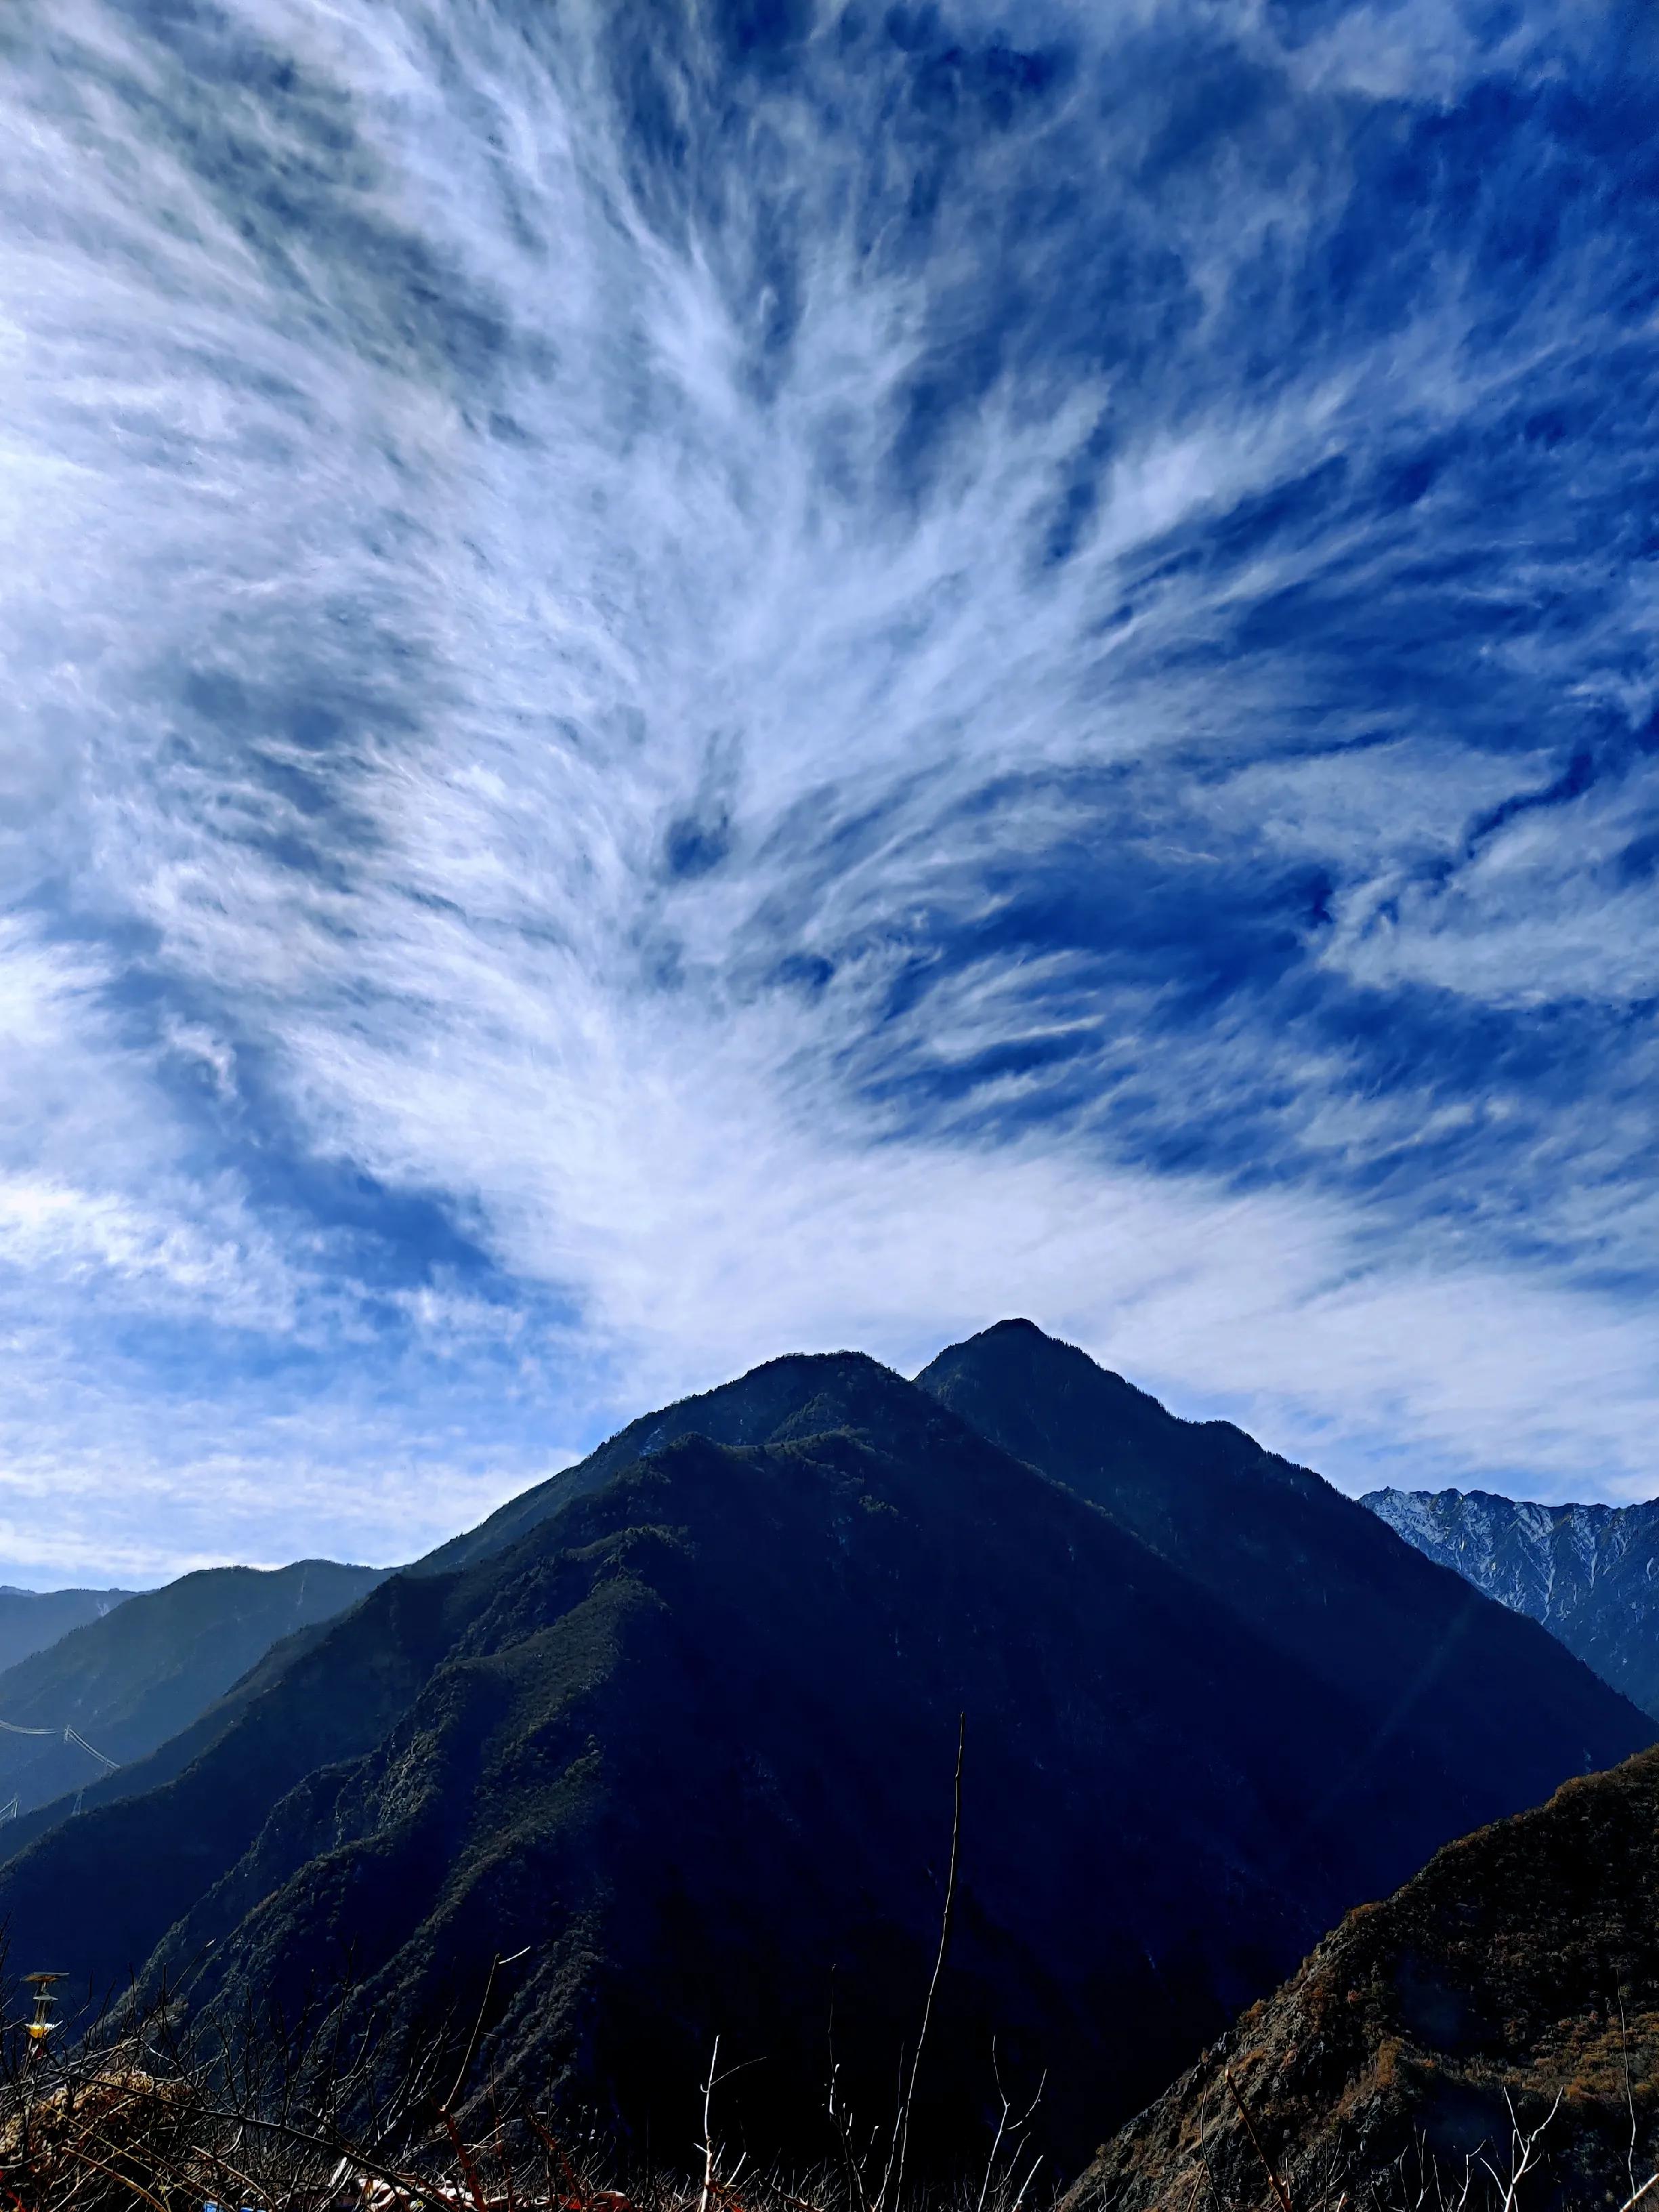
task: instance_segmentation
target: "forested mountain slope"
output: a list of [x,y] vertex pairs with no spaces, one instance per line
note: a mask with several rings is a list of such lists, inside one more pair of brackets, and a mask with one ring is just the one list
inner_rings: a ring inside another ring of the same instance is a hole
[[9,1587],[0,1588],[0,1670],[45,1648],[73,1628],[100,1619],[134,1595],[125,1589],[68,1589],[41,1592]]
[[0,1674],[0,1802],[16,1795],[24,1813],[102,1778],[111,1760],[120,1765],[142,1759],[191,1724],[282,1638],[338,1613],[383,1580],[383,1571],[310,1559],[270,1571],[234,1566],[197,1571],[154,1591],[139,1594]]

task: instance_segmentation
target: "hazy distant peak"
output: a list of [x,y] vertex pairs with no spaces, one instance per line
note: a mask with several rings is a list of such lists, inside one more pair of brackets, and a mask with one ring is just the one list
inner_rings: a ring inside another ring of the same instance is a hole
[[61,1637],[83,1624],[103,1618],[136,1594],[125,1589],[68,1589],[40,1592],[9,1585],[0,1589],[0,1671],[55,1644]]
[[[104,1778],[106,1760],[121,1768],[145,1757],[195,1721],[264,1656],[277,1639],[339,1613],[384,1579],[383,1571],[309,1559],[271,1570],[229,1565],[195,1570],[156,1589],[134,1594],[118,1605],[101,1594],[78,1594],[100,1599],[48,1647],[34,1650],[0,1672],[0,1711],[16,1730],[0,1735],[0,1799],[17,1796],[22,1812],[51,1803]],[[68,1724],[97,1748],[91,1753],[62,1735]],[[0,1839],[15,1848],[14,1832]]]

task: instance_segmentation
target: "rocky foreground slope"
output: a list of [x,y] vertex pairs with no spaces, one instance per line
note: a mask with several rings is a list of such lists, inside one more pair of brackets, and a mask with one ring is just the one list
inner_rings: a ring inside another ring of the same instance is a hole
[[1523,2159],[1531,2168],[1516,2198],[1526,2206],[1620,2207],[1659,2166],[1659,1753],[1647,1752],[1612,1772],[1566,1784],[1549,1803],[1453,1844],[1389,1899],[1352,1911],[1278,1994],[1250,2008],[1231,2033],[1104,2148],[1066,2198],[1064,2212],[1137,2212],[1198,2206],[1321,2208],[1455,2204],[1500,2204]]
[[1426,1556],[1454,1570],[1490,1596],[1540,1622],[1607,1680],[1652,1716],[1659,1717],[1659,1501],[1616,1507],[1602,1504],[1547,1505],[1479,1492],[1411,1492],[1386,1489],[1368,1494],[1361,1502]]

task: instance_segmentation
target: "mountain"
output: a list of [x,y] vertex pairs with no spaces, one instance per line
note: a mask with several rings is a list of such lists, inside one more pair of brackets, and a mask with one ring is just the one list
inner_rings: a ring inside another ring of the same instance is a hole
[[1570,1771],[1607,1763],[1587,1741],[1577,1760],[1561,1760],[1559,1733],[1535,1735],[1525,1715],[1534,1697],[1553,1702],[1565,1692],[1550,1636],[1496,1607],[1400,1540],[1372,1514],[1311,1472],[1277,1457],[1228,1422],[1191,1423],[1028,1322],[1009,1321],[945,1351],[916,1380],[984,1435],[1101,1508],[1282,1653],[1308,1668],[1364,1715],[1349,1752],[1334,1754],[1326,1779],[1333,1806],[1386,1765],[1401,1790],[1401,1871],[1453,1835],[1545,1797]]
[[[1063,2212],[1134,2212],[1192,2203],[1270,2204],[1269,2166],[1300,2212],[1333,2205],[1456,2203],[1473,2158],[1472,2207],[1499,2202],[1514,2173],[1516,2123],[1523,2136],[1538,2129],[1533,2183],[1522,2203],[1620,2207],[1659,2167],[1659,1892],[1653,1839],[1659,1828],[1659,1753],[1649,1751],[1611,1772],[1567,1783],[1548,1803],[1451,1844],[1387,1902],[1352,1912],[1269,2002],[1252,2008],[1223,2041],[1109,2144],[1063,2200]],[[1498,2188],[1477,2162],[1484,2156],[1498,2170]]]
[[412,1565],[409,1571],[420,1576],[454,1571],[501,1552],[576,1497],[591,1493],[616,1474],[686,1435],[700,1434],[732,1446],[758,1445],[769,1440],[798,1412],[801,1370],[798,1360],[785,1358],[768,1363],[733,1382],[638,1417],[582,1461],[508,1500],[475,1528],[452,1538]]
[[[854,1354],[783,1359],[635,1426],[550,1487],[556,1502],[452,1568],[400,1573],[232,1692],[184,1754],[162,1746],[145,1790],[119,1775],[0,1870],[0,1912],[30,1954],[92,1980],[182,1978],[202,2004],[267,1990],[291,2007],[336,1989],[348,2023],[380,2022],[386,2068],[481,2011],[480,2075],[642,2148],[694,2139],[698,2083],[720,2038],[724,2132],[760,2152],[824,2154],[829,2069],[863,2125],[891,2107],[902,2053],[915,2038],[943,1914],[958,1716],[965,1729],[959,1890],[918,2101],[919,2158],[981,2157],[996,2075],[1025,2095],[1048,2074],[1040,2118],[1052,2157],[1073,2163],[1188,2061],[1243,2001],[1273,1986],[1348,1902],[1390,1889],[1447,1836],[1650,1740],[1644,1719],[1543,1633],[1424,1561],[1357,1507],[1366,1544],[1418,1594],[1389,1651],[1400,1712],[1388,1720],[1267,1616],[1257,1620],[1090,1500],[979,1432],[936,1395]],[[1238,1438],[1215,1510],[1239,1520],[1283,1463],[1258,1468]],[[1453,1714],[1480,1707],[1480,1738],[1457,1739],[1410,1686],[1428,1647]],[[1025,1332],[1025,1357],[1083,1358]]]
[[150,1753],[106,1771],[69,1796],[56,1798],[31,1811],[26,1809],[0,1827],[0,1856],[15,1856],[74,1814],[148,1795],[184,1773],[329,1630],[329,1620],[283,1637],[222,1696],[212,1702],[191,1722]]
[[1659,1717],[1659,1499],[1619,1508],[1602,1504],[1547,1505],[1477,1492],[1408,1492],[1386,1487],[1360,1501],[1425,1556],[1453,1569],[1488,1595],[1541,1623],[1601,1676],[1651,1716]]
[[41,1592],[0,1586],[0,1668],[4,1668],[52,1644],[71,1629],[102,1618],[134,1594],[118,1588],[102,1590],[73,1589]]
[[198,1571],[94,1618],[0,1674],[0,1802],[16,1796],[22,1813],[80,1790],[118,1765],[140,1759],[191,1724],[258,1661],[279,1638],[339,1613],[383,1580],[382,1571],[312,1559],[269,1571],[238,1566]]

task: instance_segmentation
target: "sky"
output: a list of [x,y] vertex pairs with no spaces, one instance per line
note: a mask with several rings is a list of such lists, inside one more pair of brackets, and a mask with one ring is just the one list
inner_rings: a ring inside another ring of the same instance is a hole
[[1382,1481],[1619,1501],[1659,1492],[1659,31],[1634,7],[1238,0],[818,7],[793,0],[8,0],[0,27],[0,1580],[148,1583],[210,1561],[410,1558],[644,1410],[786,1350],[859,1346],[910,1372],[947,1340],[1024,1312],[1194,1417],[1225,1416],[1353,1492]]

